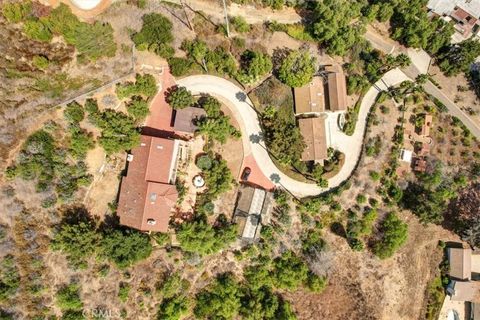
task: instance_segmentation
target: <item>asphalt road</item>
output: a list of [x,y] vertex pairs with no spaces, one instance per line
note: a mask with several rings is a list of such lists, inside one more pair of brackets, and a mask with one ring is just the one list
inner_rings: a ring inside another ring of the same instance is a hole
[[440,101],[447,107],[449,114],[456,117],[462,121],[463,123],[477,139],[480,139],[480,126],[465,113],[438,88],[431,82],[429,80],[424,86],[424,90],[428,93],[436,98]]

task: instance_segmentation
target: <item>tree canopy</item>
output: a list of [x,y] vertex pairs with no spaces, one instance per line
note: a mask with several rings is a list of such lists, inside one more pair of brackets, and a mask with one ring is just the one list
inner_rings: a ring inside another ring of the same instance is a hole
[[185,222],[181,224],[177,232],[177,238],[180,243],[181,248],[186,252],[197,253],[201,255],[208,255],[220,251],[236,239],[236,229],[235,225],[218,226],[214,227],[208,223],[203,219],[198,219],[191,222]]
[[173,48],[170,47],[170,44],[173,40],[173,36],[171,31],[172,27],[172,24],[169,19],[162,15],[157,13],[149,13],[142,17],[143,24],[141,30],[132,36],[132,40],[139,50],[146,49],[150,50],[165,58],[168,58],[173,55]]
[[362,35],[366,32],[362,21],[352,22],[361,16],[361,10],[363,6],[362,1],[332,0],[324,0],[315,3],[314,14],[313,34],[314,38],[320,42],[320,44],[326,47],[328,53],[342,56],[357,43],[363,41]]
[[194,311],[195,316],[201,319],[234,319],[239,313],[241,306],[240,299],[242,295],[239,285],[231,274],[224,274],[217,277],[213,283],[205,289],[198,293],[196,298],[197,302]]
[[310,56],[310,54],[306,51],[302,51],[296,50],[289,53],[286,58],[282,61],[281,65],[278,71],[278,76],[281,81],[288,85],[292,87],[300,87],[305,85],[311,81],[316,71],[315,66],[316,62],[315,58]]
[[246,50],[241,56],[240,62],[241,68],[237,76],[237,77],[241,82],[246,84],[253,83],[271,71],[273,66],[271,59],[267,54],[255,51],[250,50]]
[[476,40],[472,39],[468,39],[456,44],[451,46],[444,52],[439,54],[438,59],[438,64],[441,70],[448,76],[453,76],[458,74],[461,72],[468,72],[471,66],[475,61],[475,60],[480,54],[480,43]]
[[386,215],[385,219],[381,222],[380,226],[381,238],[376,242],[374,246],[373,251],[379,258],[383,259],[391,257],[405,242],[407,240],[408,230],[408,225],[399,218],[394,212],[391,212]]
[[190,91],[185,88],[186,87],[179,86],[176,86],[169,88],[166,93],[166,100],[169,105],[174,109],[181,109],[192,106],[194,103],[194,98]]

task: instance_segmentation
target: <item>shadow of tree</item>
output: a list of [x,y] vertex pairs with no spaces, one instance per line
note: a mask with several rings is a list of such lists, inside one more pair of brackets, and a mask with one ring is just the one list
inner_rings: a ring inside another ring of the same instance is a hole
[[263,141],[264,141],[264,134],[261,132],[257,134],[251,134],[249,137],[250,142],[255,143],[253,144],[258,144]]
[[277,184],[280,183],[281,178],[280,178],[279,174],[275,173],[274,173],[270,175],[270,179],[273,183]]
[[346,231],[343,225],[339,222],[333,222],[330,226],[330,228],[331,232],[338,236],[339,236],[346,239]]

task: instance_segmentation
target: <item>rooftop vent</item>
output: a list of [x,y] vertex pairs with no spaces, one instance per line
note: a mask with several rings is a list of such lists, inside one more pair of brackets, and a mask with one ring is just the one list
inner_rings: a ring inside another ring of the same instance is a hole
[[132,155],[134,154],[128,154],[127,157],[127,161],[129,162],[133,161],[134,156]]
[[152,219],[147,219],[147,224],[150,225],[155,225],[156,224],[156,220]]

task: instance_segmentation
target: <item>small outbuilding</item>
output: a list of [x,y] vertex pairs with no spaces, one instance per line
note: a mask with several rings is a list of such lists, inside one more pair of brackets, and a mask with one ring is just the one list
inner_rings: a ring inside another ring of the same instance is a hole
[[471,258],[472,250],[469,248],[448,248],[448,257],[450,268],[449,274],[451,278],[459,280],[471,280]]
[[174,128],[175,132],[182,134],[191,135],[195,133],[198,128],[195,123],[202,117],[206,116],[206,112],[203,108],[193,107],[187,107],[187,108],[175,110],[174,115]]
[[273,204],[272,203],[273,197],[272,193],[260,188],[253,187],[248,185],[241,185],[238,191],[236,207],[234,214],[234,220],[239,227],[239,235],[244,241],[252,242],[258,239],[262,224],[266,224],[270,223],[270,215]]

